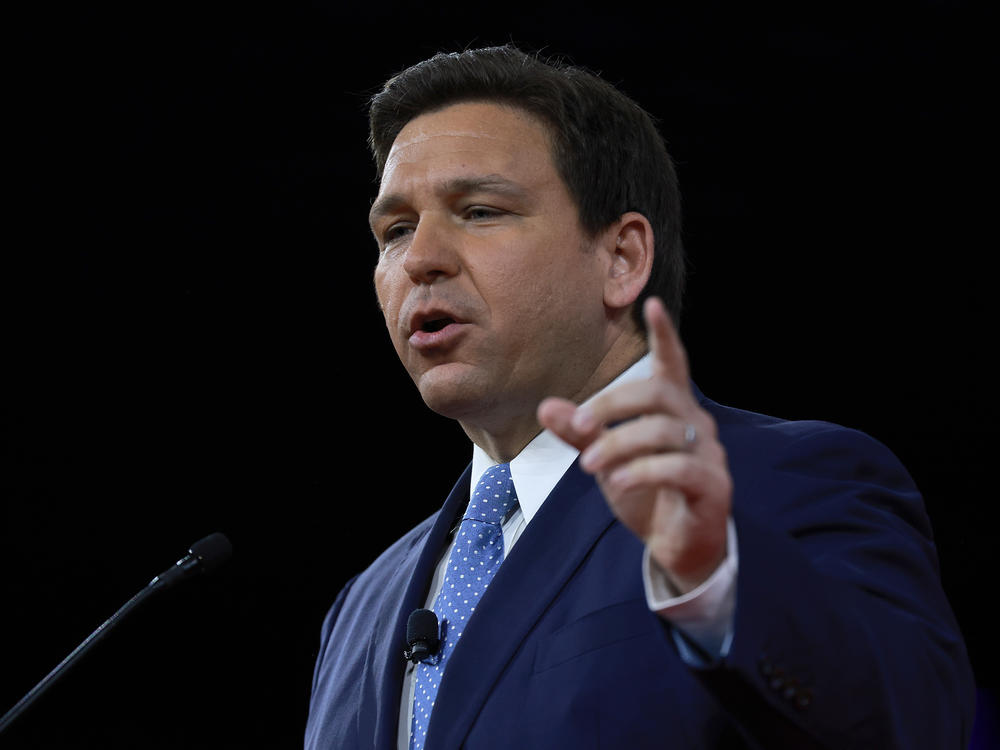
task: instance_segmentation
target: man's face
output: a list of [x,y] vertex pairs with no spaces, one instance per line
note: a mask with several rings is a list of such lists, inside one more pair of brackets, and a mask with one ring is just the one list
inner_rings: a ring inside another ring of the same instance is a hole
[[458,104],[415,118],[404,127],[393,143],[370,219],[380,252],[375,274],[376,292],[396,351],[430,409],[490,432],[507,430],[515,420],[532,419],[539,400],[551,394],[574,399],[584,387],[605,353],[603,287],[609,261],[580,226],[577,209],[553,163],[547,133],[538,120],[519,109],[479,102]]

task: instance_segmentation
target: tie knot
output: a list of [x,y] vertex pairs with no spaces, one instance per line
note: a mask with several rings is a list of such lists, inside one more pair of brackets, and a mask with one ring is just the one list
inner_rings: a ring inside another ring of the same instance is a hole
[[464,518],[490,523],[499,524],[517,500],[511,476],[509,464],[498,464],[485,471],[478,483],[472,490],[470,502]]

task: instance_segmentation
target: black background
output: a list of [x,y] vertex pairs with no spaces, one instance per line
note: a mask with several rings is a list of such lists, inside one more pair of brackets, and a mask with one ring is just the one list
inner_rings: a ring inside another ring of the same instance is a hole
[[[206,534],[222,530],[236,547],[231,565],[149,604],[20,720],[0,744],[42,748],[231,748],[300,746],[321,619],[340,587],[402,531],[434,510],[470,456],[458,427],[426,410],[390,348],[370,286],[375,253],[365,217],[376,187],[365,142],[365,100],[388,75],[437,51],[512,41],[564,57],[604,74],[658,117],[680,172],[693,274],[682,328],[697,383],[715,400],[785,417],[826,419],[868,431],[904,460],[925,494],[939,543],[945,585],[964,631],[980,685],[997,686],[997,657],[983,601],[995,598],[995,457],[993,232],[984,227],[994,175],[984,118],[990,55],[984,20],[970,3],[922,1],[896,5],[809,4],[809,10],[690,2],[649,11],[613,3],[598,12],[536,4],[450,7],[372,3],[350,11],[332,3],[103,5],[87,8],[39,4],[8,19],[9,59],[4,97],[8,191],[3,271],[2,557],[0,707],[5,711],[130,596]],[[379,508],[380,498],[411,491],[411,507]]]

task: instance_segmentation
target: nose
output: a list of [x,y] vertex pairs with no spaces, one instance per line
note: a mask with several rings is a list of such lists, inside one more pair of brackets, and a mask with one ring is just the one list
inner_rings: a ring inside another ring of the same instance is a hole
[[447,221],[433,216],[423,216],[412,233],[403,264],[404,270],[415,284],[431,284],[440,279],[456,275],[460,268],[459,252],[456,245],[457,239],[447,226]]

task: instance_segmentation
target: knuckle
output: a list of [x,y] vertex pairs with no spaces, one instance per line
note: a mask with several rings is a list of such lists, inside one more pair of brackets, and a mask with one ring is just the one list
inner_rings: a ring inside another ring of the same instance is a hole
[[713,444],[716,448],[718,459],[723,463],[728,466],[728,452],[724,444],[717,441]]
[[606,454],[617,450],[620,444],[621,440],[618,430],[611,429],[603,432],[596,442],[601,451]]
[[655,381],[657,386],[653,392],[654,396],[653,400],[654,408],[661,412],[667,412],[671,411],[671,405],[672,401],[671,394],[671,385],[665,378],[659,378]]
[[697,479],[697,471],[693,460],[684,457],[677,461],[672,473],[677,483],[683,486],[688,486]]
[[718,426],[716,420],[707,412],[703,412],[704,418],[703,422],[705,434],[714,440],[718,438]]
[[714,439],[706,443],[707,447],[707,453],[706,458],[714,464],[724,466],[728,466],[728,458],[725,447],[719,442]]
[[724,472],[721,483],[723,490],[727,496],[731,496],[733,489],[733,483],[732,478],[729,472]]
[[651,418],[651,433],[650,437],[653,444],[659,449],[672,445],[676,442],[670,421],[660,415],[659,417]]

